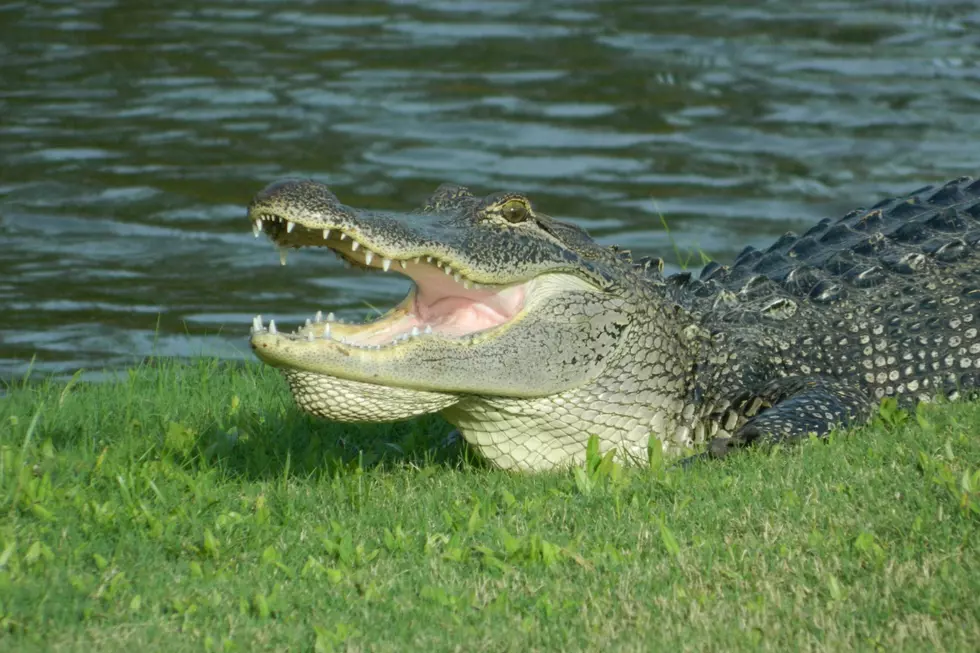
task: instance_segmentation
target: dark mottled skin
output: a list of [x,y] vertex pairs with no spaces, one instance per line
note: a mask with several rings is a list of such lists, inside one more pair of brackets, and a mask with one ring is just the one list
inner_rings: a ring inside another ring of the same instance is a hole
[[708,449],[716,456],[757,440],[776,441],[826,434],[833,426],[865,421],[883,397],[894,397],[905,406],[940,395],[955,396],[978,385],[980,371],[980,182],[964,178],[878,203],[870,209],[855,210],[838,219],[825,219],[802,235],[786,234],[764,252],[747,247],[730,267],[709,263],[696,280],[682,274],[662,281],[670,297],[692,312],[712,336],[709,349],[726,360],[704,364],[697,376],[697,393],[736,410],[762,399],[761,413],[747,420],[731,437],[713,442]]

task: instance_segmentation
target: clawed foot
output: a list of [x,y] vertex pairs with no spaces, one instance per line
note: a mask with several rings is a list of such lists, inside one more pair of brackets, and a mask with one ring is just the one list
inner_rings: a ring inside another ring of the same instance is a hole
[[739,447],[740,442],[731,436],[730,438],[714,438],[709,442],[705,451],[701,453],[686,457],[673,464],[684,469],[689,469],[696,464],[713,460],[724,458]]

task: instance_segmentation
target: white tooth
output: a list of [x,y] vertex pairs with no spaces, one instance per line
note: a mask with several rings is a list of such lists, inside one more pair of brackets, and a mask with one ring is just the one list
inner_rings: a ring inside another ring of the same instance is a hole
[[453,275],[455,281],[458,283],[461,281],[461,276],[458,272]]
[[420,261],[421,257],[418,256],[413,259],[413,260],[416,264],[420,263]]
[[352,241],[351,247],[352,251],[357,251],[360,246],[359,242],[357,241]]
[[366,250],[364,255],[365,257],[365,263],[366,265],[370,265],[373,259],[374,255],[370,250]]
[[264,328],[263,326],[262,317],[261,315],[256,315],[253,319],[253,323],[257,325],[257,326],[260,330]]
[[396,338],[392,340],[392,345],[397,345],[398,343],[398,339]]
[[464,280],[462,283],[464,289],[470,289],[471,285],[471,284],[468,280]]
[[347,343],[347,338],[342,336],[339,340],[340,343],[346,345]]
[[325,240],[329,238],[331,229],[324,229],[323,232],[323,239]]
[[258,219],[253,222],[253,234],[255,238],[258,238],[262,231],[262,221]]
[[279,248],[279,255],[281,266],[285,266],[287,261],[287,252],[285,248]]
[[431,256],[427,256],[426,259],[426,260],[428,263],[432,263],[433,259]]
[[314,336],[312,331],[307,331],[307,335],[306,338],[308,342],[313,342],[314,340]]
[[428,323],[425,327],[423,332],[426,334],[431,334],[433,330],[432,329],[431,325],[428,325]]
[[452,270],[448,263],[444,269],[445,274],[447,275],[451,275],[452,274]]
[[331,322],[335,321],[335,315],[333,312],[329,312],[327,316],[327,322]]
[[391,259],[385,258],[383,258],[382,263],[382,267],[385,272],[389,271],[392,262]]
[[402,269],[407,269],[407,262],[403,260],[399,261],[399,265],[400,265]]
[[322,311],[318,310],[315,315],[315,322],[318,323],[322,322],[323,316]]
[[411,336],[416,337],[420,334],[420,330],[417,326],[413,326],[411,330]]
[[269,330],[270,334],[276,335],[278,333],[277,330],[274,320],[270,320],[269,326]]
[[341,232],[339,238],[341,241],[345,240],[347,236],[346,235],[345,233]]
[[287,220],[286,225],[286,229],[287,233],[291,233],[293,231],[295,227],[295,223],[292,222]]
[[306,327],[310,327],[311,325],[311,321],[308,317],[305,321],[305,325]]
[[331,326],[328,322],[325,327],[324,334],[324,338],[327,339],[331,338]]

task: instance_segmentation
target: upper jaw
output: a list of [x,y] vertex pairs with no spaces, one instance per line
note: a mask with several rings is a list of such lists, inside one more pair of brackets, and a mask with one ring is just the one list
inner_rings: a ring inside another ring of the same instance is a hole
[[363,226],[355,226],[352,220],[337,216],[330,220],[326,215],[314,220],[300,218],[292,220],[278,213],[253,208],[249,213],[254,235],[257,239],[263,232],[271,239],[279,251],[281,264],[285,266],[288,248],[325,247],[331,250],[348,265],[361,268],[372,268],[386,272],[392,269],[412,277],[412,265],[433,267],[458,283],[465,289],[479,289],[485,287],[498,287],[527,280],[519,276],[506,277],[481,271],[472,265],[449,256],[436,244],[420,239],[412,246],[406,238],[396,244],[389,243],[373,234]]
[[503,285],[518,279],[495,282],[487,276],[458,263],[454,263],[423,246],[410,248],[387,245],[361,230],[335,223],[312,227],[290,220],[274,213],[264,212],[248,215],[253,225],[253,233],[257,239],[262,233],[266,233],[279,250],[281,262],[285,265],[287,248],[316,247],[326,247],[351,266],[376,269],[386,272],[394,270],[412,277],[412,270],[422,266],[434,267],[467,289]]
[[287,180],[274,183],[256,195],[248,208],[248,217],[256,237],[265,232],[279,249],[283,261],[289,248],[329,247],[351,265],[381,268],[415,262],[429,262],[470,284],[503,285],[523,282],[546,273],[559,272],[579,276],[595,285],[603,285],[602,275],[588,261],[544,232],[493,223],[473,205],[442,206],[410,212],[391,212],[363,210],[343,205],[324,184],[305,180]]

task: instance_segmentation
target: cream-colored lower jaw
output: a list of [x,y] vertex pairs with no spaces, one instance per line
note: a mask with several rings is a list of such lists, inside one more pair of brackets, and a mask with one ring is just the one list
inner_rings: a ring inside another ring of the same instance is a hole
[[[568,348],[591,337],[588,320],[576,319],[565,321],[563,311],[557,314],[555,306],[588,304],[591,300],[584,297],[600,291],[569,275],[546,275],[529,282],[526,301],[522,309],[505,323],[459,337],[415,328],[408,331],[392,330],[391,325],[403,323],[410,296],[383,318],[366,325],[333,325],[314,321],[290,335],[279,333],[271,321],[267,330],[256,317],[250,342],[253,351],[264,362],[287,371],[305,372],[389,387],[457,395],[472,394],[519,397],[541,396],[576,386],[596,373],[593,365],[563,363],[554,356],[553,345],[559,338]],[[528,360],[541,361],[529,365]]]
[[[389,351],[416,340],[437,339],[450,345],[454,342],[471,343],[485,337],[496,328],[507,323],[495,324],[490,320],[485,320],[485,328],[472,330],[473,319],[468,322],[454,315],[425,319],[416,309],[417,289],[413,288],[399,304],[375,320],[362,323],[346,323],[335,319],[332,313],[325,317],[319,312],[302,326],[291,332],[282,332],[272,319],[266,327],[261,316],[254,317],[251,328],[252,344],[257,354],[274,364],[277,348],[290,348],[293,343],[299,344],[304,343],[313,347],[339,347],[355,357],[358,353]],[[256,341],[262,341],[264,345],[256,348]],[[274,337],[274,346],[269,341],[269,336]]]

